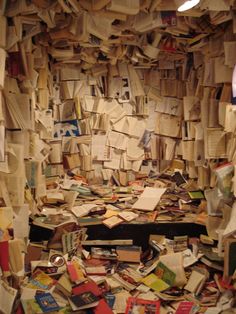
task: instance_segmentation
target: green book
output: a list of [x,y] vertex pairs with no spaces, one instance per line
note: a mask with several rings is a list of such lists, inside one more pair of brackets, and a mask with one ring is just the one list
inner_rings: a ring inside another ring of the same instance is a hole
[[147,276],[143,278],[142,282],[147,286],[154,290],[155,291],[160,292],[165,290],[169,288],[170,286],[164,281],[156,276],[156,275],[152,273]]
[[155,274],[158,278],[163,280],[165,282],[170,286],[173,286],[175,281],[176,275],[175,273],[164,264],[161,262],[159,262],[155,270]]
[[200,191],[194,191],[188,192],[189,195],[191,199],[195,200],[196,199],[204,199],[205,197],[202,191],[198,190]]

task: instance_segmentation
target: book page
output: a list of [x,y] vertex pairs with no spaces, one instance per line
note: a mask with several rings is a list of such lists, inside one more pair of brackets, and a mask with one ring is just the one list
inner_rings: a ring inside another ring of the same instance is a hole
[[226,134],[222,129],[218,128],[207,128],[205,132],[205,157],[206,159],[213,158],[225,158],[226,156]]
[[144,191],[141,195],[138,200],[132,207],[134,209],[138,209],[146,211],[153,211],[159,202],[162,195],[166,190],[165,188],[159,188],[161,189],[156,188],[146,187]]

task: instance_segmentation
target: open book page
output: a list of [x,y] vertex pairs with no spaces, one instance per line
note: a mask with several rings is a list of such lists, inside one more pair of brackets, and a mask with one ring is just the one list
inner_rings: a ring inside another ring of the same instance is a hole
[[144,191],[141,195],[138,200],[132,207],[132,208],[147,211],[153,211],[160,200],[160,199],[162,195],[166,190],[165,188],[159,188],[161,189],[156,188],[146,187]]
[[107,140],[107,135],[105,134],[94,134],[92,137],[92,156],[94,160],[103,161],[112,159],[110,157],[110,148],[107,144],[106,146]]
[[225,158],[226,156],[226,134],[222,129],[218,128],[207,128],[205,132],[205,157],[206,159],[211,158]]

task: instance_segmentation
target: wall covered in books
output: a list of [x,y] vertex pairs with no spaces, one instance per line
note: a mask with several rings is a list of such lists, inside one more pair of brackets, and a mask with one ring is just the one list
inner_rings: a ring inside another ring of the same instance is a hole
[[201,189],[215,186],[217,176],[215,169],[222,162],[235,160],[235,111],[232,102],[232,77],[235,60],[235,16],[232,7],[234,1],[202,1],[199,7],[183,13],[176,13],[176,5],[170,1],[145,1],[133,0],[127,5],[126,1],[28,1],[2,1],[1,14],[0,71],[1,100],[0,105],[1,131],[0,166],[2,182],[8,192],[8,203],[20,207],[24,202],[24,193],[26,184],[29,190],[34,189],[34,200],[46,195],[45,180],[49,176],[61,175],[69,171],[84,177],[91,183],[103,183],[118,179],[123,185],[139,176],[155,175],[169,168],[181,170],[196,181]]

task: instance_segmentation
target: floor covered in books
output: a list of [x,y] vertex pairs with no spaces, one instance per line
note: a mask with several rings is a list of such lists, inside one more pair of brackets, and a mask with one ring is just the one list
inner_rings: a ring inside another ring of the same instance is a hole
[[[32,216],[30,227],[30,241],[25,259],[27,277],[21,285],[21,302],[23,309],[31,308],[33,313],[41,313],[47,311],[58,313],[97,313],[101,314],[112,313],[208,313],[233,313],[234,297],[234,271],[236,263],[236,255],[230,239],[227,243],[224,254],[220,252],[221,248],[218,241],[214,241],[217,221],[212,222],[208,220],[206,213],[207,202],[201,190],[197,190],[192,180],[188,180],[178,172],[170,171],[158,177],[140,179],[129,183],[129,186],[108,185],[87,185],[85,178],[71,175],[60,181],[49,182],[47,196],[43,200],[41,207],[41,214]],[[23,267],[21,259],[14,260],[10,249],[10,263],[16,272]],[[219,217],[218,225],[224,221]],[[230,224],[230,218],[223,222]],[[3,268],[4,273],[8,270]]]

